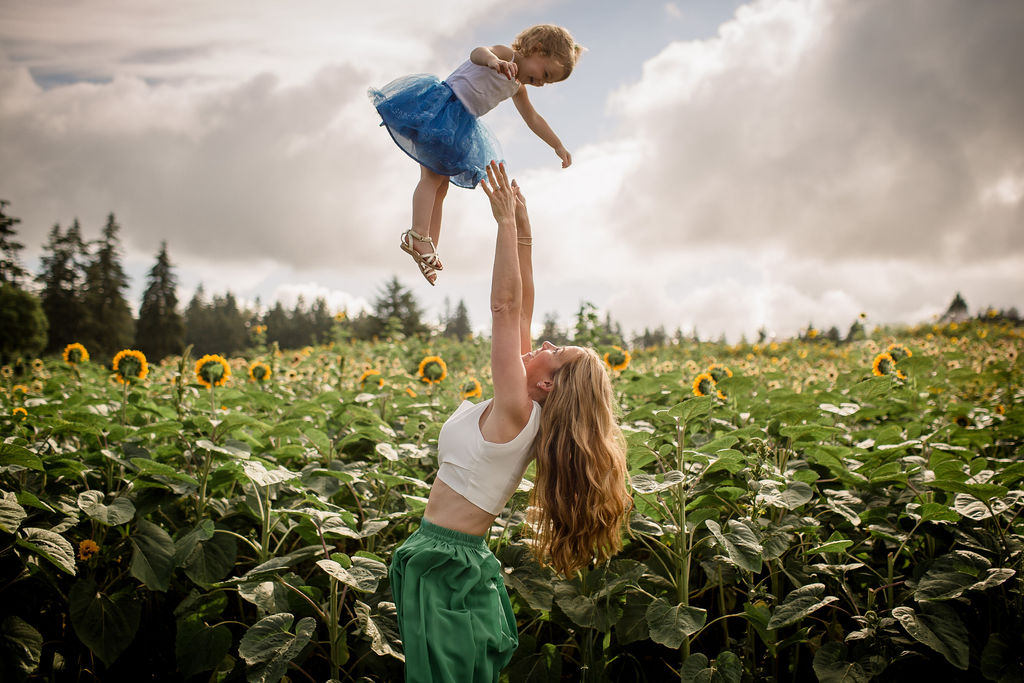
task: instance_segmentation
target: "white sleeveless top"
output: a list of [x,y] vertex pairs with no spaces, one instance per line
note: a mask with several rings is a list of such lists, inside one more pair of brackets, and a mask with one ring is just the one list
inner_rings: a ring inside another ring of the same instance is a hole
[[541,405],[535,401],[528,423],[518,435],[509,442],[500,444],[486,441],[479,428],[480,417],[492,399],[476,404],[465,400],[443,425],[438,438],[439,466],[437,477],[476,506],[494,515],[498,515],[517,488],[530,461],[530,448],[540,426]]
[[454,70],[445,80],[468,111],[476,117],[480,117],[495,107],[500,102],[514,95],[521,84],[515,79],[510,80],[488,67],[475,64],[468,60]]

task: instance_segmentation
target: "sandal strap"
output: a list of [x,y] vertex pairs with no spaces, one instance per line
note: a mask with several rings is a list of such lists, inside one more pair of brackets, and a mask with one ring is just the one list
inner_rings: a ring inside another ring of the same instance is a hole
[[424,236],[418,233],[414,230],[410,228],[407,232],[412,238],[418,241],[423,242],[429,243],[433,247],[433,239],[429,236]]

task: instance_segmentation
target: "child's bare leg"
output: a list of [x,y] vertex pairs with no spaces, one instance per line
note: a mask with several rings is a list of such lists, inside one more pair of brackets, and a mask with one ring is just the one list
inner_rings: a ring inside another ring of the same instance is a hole
[[439,242],[442,216],[443,203],[449,188],[450,180],[446,177],[442,176],[442,182],[438,187],[434,197],[433,208],[430,219],[429,236],[431,237],[436,248]]
[[[440,213],[436,205],[436,200],[440,188],[447,185],[448,181],[446,177],[437,174],[421,165],[421,178],[413,193],[412,229],[419,234],[425,236],[430,236],[436,240],[437,235],[433,230],[433,214],[437,211],[439,217]],[[430,253],[430,245],[415,239],[412,247],[421,254]],[[439,219],[436,231],[439,233]]]

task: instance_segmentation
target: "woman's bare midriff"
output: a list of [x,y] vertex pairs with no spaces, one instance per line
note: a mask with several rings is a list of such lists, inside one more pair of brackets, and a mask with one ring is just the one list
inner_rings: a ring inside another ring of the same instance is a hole
[[435,477],[424,514],[424,518],[431,523],[470,535],[481,536],[486,535],[494,521],[496,516],[480,508],[455,491],[439,478]]

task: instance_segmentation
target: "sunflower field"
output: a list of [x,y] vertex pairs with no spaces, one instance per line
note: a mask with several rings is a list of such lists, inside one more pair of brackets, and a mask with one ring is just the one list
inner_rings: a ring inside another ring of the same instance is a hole
[[[569,578],[556,576],[532,560],[524,517],[532,469],[492,529],[489,543],[503,566],[519,625],[520,646],[503,677],[510,681],[901,681],[942,675],[948,681],[1024,681],[1024,458],[1024,397],[1021,329],[1000,322],[972,321],[955,325],[877,329],[861,341],[840,345],[815,336],[754,346],[689,342],[647,350],[602,349],[620,404],[634,503],[620,555]],[[64,354],[0,372],[0,676],[1,680],[401,681],[402,652],[386,570],[392,552],[417,527],[436,468],[436,441],[442,421],[464,400],[490,396],[487,341],[410,340],[343,343],[283,352],[264,348],[246,358],[180,356],[152,364],[137,350],[125,349],[109,368],[72,343]]]

